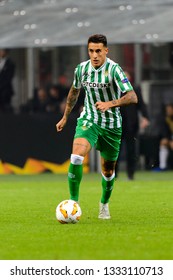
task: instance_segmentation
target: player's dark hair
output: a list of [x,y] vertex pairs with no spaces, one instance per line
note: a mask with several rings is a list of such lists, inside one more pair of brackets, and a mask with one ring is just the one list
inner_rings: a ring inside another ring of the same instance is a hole
[[106,48],[107,46],[107,39],[105,35],[99,34],[95,34],[91,36],[90,36],[88,40],[88,44],[91,43],[102,43]]

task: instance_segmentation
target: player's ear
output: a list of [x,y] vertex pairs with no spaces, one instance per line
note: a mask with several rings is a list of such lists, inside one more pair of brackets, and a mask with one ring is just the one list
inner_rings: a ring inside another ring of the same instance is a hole
[[106,54],[108,54],[109,50],[110,49],[106,48],[105,49]]

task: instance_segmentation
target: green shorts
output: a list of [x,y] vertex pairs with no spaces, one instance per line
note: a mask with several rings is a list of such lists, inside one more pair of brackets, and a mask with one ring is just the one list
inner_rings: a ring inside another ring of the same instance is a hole
[[116,161],[118,157],[120,149],[122,130],[122,128],[110,129],[101,128],[101,127],[87,120],[82,119],[78,119],[76,130],[74,137],[75,139],[78,138],[83,138],[87,139],[91,146],[92,147],[96,146],[96,149],[100,151],[101,155],[104,159],[112,161]]

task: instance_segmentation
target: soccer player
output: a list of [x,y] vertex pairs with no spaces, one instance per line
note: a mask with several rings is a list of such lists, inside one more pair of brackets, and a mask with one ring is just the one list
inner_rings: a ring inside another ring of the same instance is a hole
[[[64,127],[73,108],[77,101],[82,86],[85,92],[84,108],[77,121],[76,131],[74,137],[70,164],[68,174],[68,178],[70,195],[70,199],[78,201],[79,197],[79,188],[82,177],[82,167],[84,158],[94,145],[100,152],[101,157],[102,183],[102,194],[100,202],[99,213],[98,219],[110,219],[109,202],[113,188],[115,177],[115,166],[119,153],[121,141],[122,127],[122,120],[119,107],[133,103],[137,103],[137,96],[131,84],[128,80],[120,66],[116,63],[107,57],[108,51],[106,35],[96,34],[89,37],[88,42],[88,52],[90,59],[79,64],[75,70],[73,83],[69,91],[66,103],[64,114],[62,118],[56,125],[57,132],[60,132]],[[123,97],[120,97],[121,92],[126,93]]]

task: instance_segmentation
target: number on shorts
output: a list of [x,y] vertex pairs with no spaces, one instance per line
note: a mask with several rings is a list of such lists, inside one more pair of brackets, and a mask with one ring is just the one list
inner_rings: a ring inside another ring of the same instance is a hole
[[85,126],[89,128],[92,126],[92,123],[88,122],[88,120],[84,120],[83,122],[83,126]]

